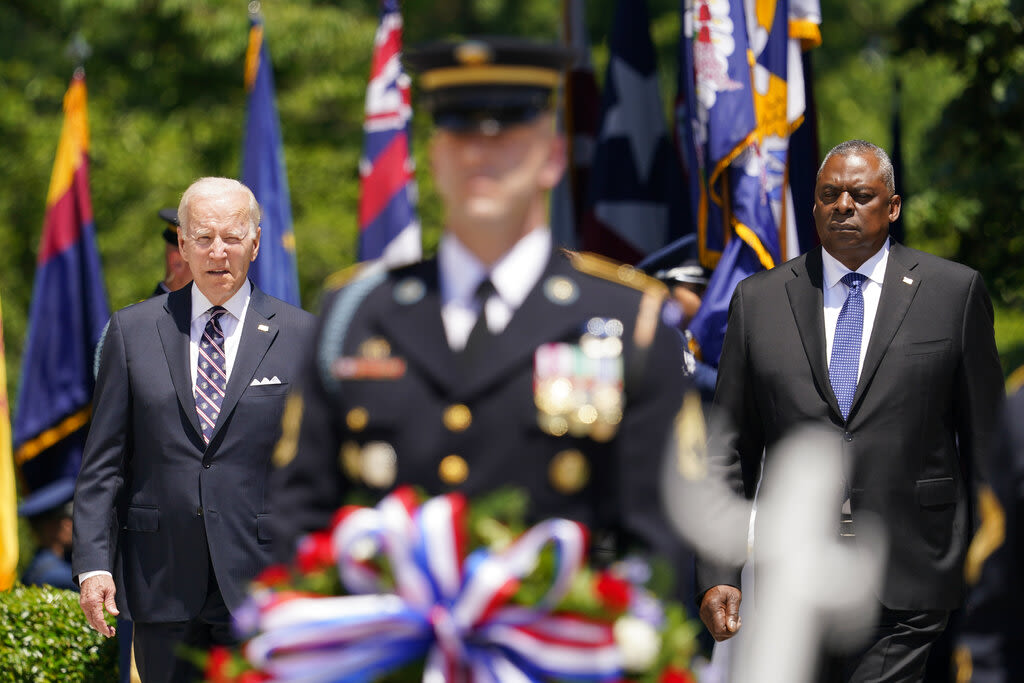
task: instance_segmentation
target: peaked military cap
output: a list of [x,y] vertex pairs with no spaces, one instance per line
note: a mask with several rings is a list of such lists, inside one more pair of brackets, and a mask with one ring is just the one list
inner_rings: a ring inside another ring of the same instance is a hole
[[410,49],[403,54],[404,63],[419,74],[420,102],[431,113],[438,127],[458,131],[477,131],[487,134],[495,134],[506,127],[529,122],[542,112],[553,108],[553,95],[560,83],[563,70],[572,64],[576,53],[572,48],[558,43],[543,43],[515,37],[479,37],[456,41],[436,42]]
[[60,478],[41,487],[25,497],[18,508],[18,514],[23,517],[30,518],[61,509],[65,509],[71,502],[74,496],[75,480],[68,478]]
[[707,285],[710,277],[711,271],[703,267],[697,257],[696,234],[688,234],[651,254],[637,264],[637,268],[666,284],[687,283],[698,285]]
[[180,225],[176,208],[166,208],[158,211],[158,216],[169,225],[164,227],[162,234],[165,241],[169,244],[177,246],[178,241],[176,228]]

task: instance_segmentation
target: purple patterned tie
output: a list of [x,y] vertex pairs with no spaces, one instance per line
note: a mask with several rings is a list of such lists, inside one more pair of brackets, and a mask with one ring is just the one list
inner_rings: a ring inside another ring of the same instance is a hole
[[851,271],[840,280],[849,288],[848,294],[838,317],[829,366],[830,381],[844,420],[848,419],[857,384],[864,319],[864,303],[861,285],[867,276]]
[[219,318],[228,311],[220,306],[214,306],[209,309],[211,316],[200,339],[195,391],[196,406],[204,441],[208,444],[218,419],[227,384],[225,369],[224,337]]

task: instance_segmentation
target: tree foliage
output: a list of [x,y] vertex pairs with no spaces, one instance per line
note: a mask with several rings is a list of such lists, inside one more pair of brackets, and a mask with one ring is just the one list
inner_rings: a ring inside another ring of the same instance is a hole
[[963,83],[963,89],[946,105],[941,118],[926,134],[926,160],[931,172],[930,185],[920,203],[922,234],[948,239],[957,259],[981,270],[994,294],[1005,303],[1024,305],[1024,234],[1020,231],[1024,205],[1024,57],[1024,3],[1019,0],[924,0],[911,9],[900,21],[900,53],[922,52],[945,57]]
[[[246,102],[243,73],[248,30],[246,3],[242,0],[6,0],[0,4],[0,132],[0,275],[10,383],[16,385],[49,179],[62,120],[61,101],[74,67],[65,50],[78,33],[93,50],[85,64],[89,97],[92,202],[111,307],[117,309],[147,296],[162,274],[162,226],[155,211],[176,204],[185,186],[201,175],[238,176]],[[908,242],[980,267],[1000,298],[1010,299],[1024,278],[1023,237],[1010,233],[1022,208],[1020,76],[1023,64],[1018,11],[1005,0],[942,1],[888,0],[822,0],[824,44],[815,53],[822,148],[851,137],[866,137],[888,147],[893,75],[903,73]],[[292,202],[301,293],[305,307],[316,311],[322,279],[355,260],[363,106],[379,0],[264,0],[265,36],[273,61]],[[406,45],[457,34],[505,33],[555,39],[560,31],[561,3],[553,0],[409,0],[403,3]],[[674,92],[680,0],[648,0],[667,115]],[[434,250],[442,219],[425,155],[430,125],[414,100],[414,151],[426,252]],[[607,42],[616,2],[586,2],[595,66],[600,80],[607,60]]]

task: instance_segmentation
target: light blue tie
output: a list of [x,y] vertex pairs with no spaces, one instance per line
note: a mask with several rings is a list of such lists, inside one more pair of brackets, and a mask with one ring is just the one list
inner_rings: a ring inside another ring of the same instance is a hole
[[851,271],[840,280],[849,288],[848,294],[838,317],[829,365],[830,381],[844,420],[848,417],[857,385],[864,317],[864,303],[861,285],[867,276]]

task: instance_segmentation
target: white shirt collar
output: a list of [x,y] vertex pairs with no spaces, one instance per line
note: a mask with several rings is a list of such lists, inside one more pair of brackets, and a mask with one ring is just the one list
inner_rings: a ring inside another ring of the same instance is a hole
[[550,230],[544,225],[531,231],[524,236],[494,264],[489,273],[485,265],[462,244],[455,235],[446,232],[440,240],[438,254],[443,301],[457,301],[472,302],[477,286],[488,274],[499,297],[514,309],[519,307],[540,278],[548,263],[552,242]]
[[[240,320],[247,307],[251,293],[251,284],[247,278],[236,293],[222,305],[236,320]],[[193,282],[191,286],[191,299],[192,307],[191,320],[194,321],[208,311],[213,305]]]
[[[855,272],[865,275],[869,279],[879,285],[883,284],[888,255],[890,250],[889,240],[886,239],[879,251],[864,262]],[[825,287],[831,289],[848,273],[853,272],[822,248],[823,272],[824,283]]]

